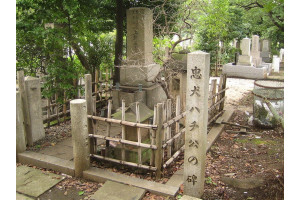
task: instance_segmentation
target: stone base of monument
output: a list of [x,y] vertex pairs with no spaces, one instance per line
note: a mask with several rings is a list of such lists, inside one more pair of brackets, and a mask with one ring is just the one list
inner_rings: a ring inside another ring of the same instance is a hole
[[238,61],[237,65],[243,65],[248,66],[252,65],[253,67],[252,60],[252,56],[242,55],[240,55]]
[[[125,161],[136,163],[138,163],[138,148],[134,148],[134,147],[129,145],[125,145],[125,148],[121,147],[123,146],[119,144],[115,147],[110,147],[108,150],[108,152],[107,156],[110,158],[121,160],[122,160],[122,149],[125,149]],[[142,154],[141,159],[142,157],[142,163],[149,163],[150,161],[151,153],[151,149],[144,148],[140,148],[142,149]],[[142,141],[142,143],[150,143],[150,140],[146,141]]]
[[120,85],[125,86],[131,86],[138,87],[140,83],[144,87],[149,87],[155,84],[151,82],[151,81],[157,77],[155,76],[159,73],[160,67],[160,65],[158,64],[153,63],[148,65],[143,66],[139,65],[129,65],[121,66],[120,69]]
[[145,87],[142,84],[142,88],[137,87],[133,86],[126,86],[122,85],[118,88],[120,89],[113,88],[113,98],[112,96],[113,104],[113,110],[116,110],[121,107],[123,98],[125,101],[126,107],[131,104],[138,101],[144,103],[149,108],[153,110],[155,105],[162,102],[166,100],[167,98],[166,94],[163,89],[159,84],[155,84],[149,87]]
[[242,65],[232,65],[232,63],[228,63],[223,66],[223,71],[222,73],[227,75],[229,77],[236,77],[254,79],[262,79],[267,78],[268,70],[269,69],[265,66],[259,67],[248,66]]

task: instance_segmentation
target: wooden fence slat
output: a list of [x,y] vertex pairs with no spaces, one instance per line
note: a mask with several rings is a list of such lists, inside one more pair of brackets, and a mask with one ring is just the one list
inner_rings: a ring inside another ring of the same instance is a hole
[[[126,100],[122,99],[122,121],[125,121],[125,101]],[[122,140],[125,140],[126,139],[125,130],[125,125],[122,125],[122,137],[121,135]],[[126,145],[122,144],[122,160],[125,161],[125,146]]]
[[[140,123],[140,113],[139,106],[139,102],[136,102],[136,122],[139,123]],[[142,150],[139,146],[138,151],[138,163],[141,164],[142,164]],[[141,142],[141,132],[140,128],[137,128],[138,143],[140,144]]]
[[[223,78],[223,81],[221,87],[222,90],[226,88],[227,76],[226,74],[222,74]],[[219,111],[222,111],[224,108],[225,101],[224,101],[220,104]],[[225,96],[225,89],[224,91],[221,95],[221,98],[224,98]]]
[[[91,74],[85,74],[85,98],[87,106],[87,115],[92,115],[93,113],[93,107],[92,90],[92,79]],[[96,151],[95,147],[96,141],[95,143],[95,138],[90,138],[90,153],[95,153]],[[88,133],[94,133],[94,130],[93,123],[92,119],[88,119]]]
[[47,99],[47,107],[48,105],[47,110],[47,125],[49,129],[50,126],[50,103],[51,105],[50,99]]
[[162,124],[163,116],[163,110],[162,105],[160,102],[158,105],[157,103],[157,108],[156,119],[155,124],[157,125],[156,136],[155,141],[156,139],[156,144],[157,148],[155,152],[155,167],[157,168],[156,173],[156,180],[160,179],[161,178],[162,170],[161,172],[162,164],[162,156],[163,152],[162,148],[163,132]]
[[[179,107],[181,106],[180,97],[178,94],[176,97],[176,109],[175,114],[176,116],[180,115],[181,108]],[[181,137],[180,137],[174,141],[174,150],[177,151],[181,145]],[[175,133],[178,133],[180,129],[180,126],[179,121],[176,121],[175,126]]]
[[[168,122],[171,118],[171,111],[172,113],[171,108],[171,99],[167,99],[166,109],[167,115],[167,120]],[[172,146],[170,143],[167,147],[167,159],[169,159],[171,157],[172,153]],[[171,137],[171,126],[168,126],[167,129],[167,135],[166,139],[169,140]]]
[[[150,137],[151,145],[154,145],[155,143],[155,139],[156,135],[154,134],[156,134],[155,130],[150,130]],[[151,166],[154,166],[155,155],[155,151],[152,148],[151,152],[150,163]],[[157,105],[154,106],[154,111],[153,120],[152,124],[155,125],[156,119],[157,109]]]
[[59,113],[59,106],[58,99],[58,95],[59,94],[55,93],[55,101],[57,105],[56,108],[57,123],[59,125],[60,124],[59,117],[60,116]]

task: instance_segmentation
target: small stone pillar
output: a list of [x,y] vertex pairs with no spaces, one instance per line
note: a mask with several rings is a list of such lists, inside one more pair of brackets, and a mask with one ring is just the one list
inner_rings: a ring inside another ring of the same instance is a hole
[[42,115],[41,96],[40,80],[39,78],[31,77],[26,77],[25,80],[25,89],[27,96],[27,102],[29,117],[30,125],[29,132],[27,132],[27,139],[28,145],[32,146],[34,142],[41,139],[45,137],[45,133],[44,128]]
[[[24,119],[22,109],[22,105],[21,96],[19,92],[17,90],[16,95],[16,151],[17,155],[19,154],[17,153],[21,153],[25,151],[26,149],[25,132]],[[18,156],[17,157],[17,161],[18,160]]]
[[184,165],[184,194],[198,198],[202,196],[204,191],[205,169],[206,150],[207,140],[208,107],[209,72],[210,64],[210,54],[200,51],[187,54],[187,82],[186,105],[186,112],[187,110],[186,121],[185,146]]
[[73,151],[75,170],[75,177],[81,177],[83,173],[83,171],[87,170],[90,166],[90,142],[88,134],[87,111],[87,105],[86,100],[82,99],[75,99],[70,102],[71,122],[72,141],[73,147]]

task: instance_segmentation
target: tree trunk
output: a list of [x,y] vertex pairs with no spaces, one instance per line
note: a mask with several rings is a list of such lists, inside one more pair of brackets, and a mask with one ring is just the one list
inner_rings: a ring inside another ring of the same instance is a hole
[[115,58],[114,63],[115,67],[115,71],[113,80],[114,84],[115,84],[120,81],[120,68],[115,66],[120,66],[122,62],[122,58],[123,42],[123,27],[124,13],[124,9],[123,0],[116,0],[116,33],[115,52]]

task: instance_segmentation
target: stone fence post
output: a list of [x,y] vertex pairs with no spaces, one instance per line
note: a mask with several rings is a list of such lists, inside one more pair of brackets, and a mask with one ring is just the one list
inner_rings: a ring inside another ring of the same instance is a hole
[[[16,95],[16,152],[17,154],[20,153],[24,152],[26,149],[25,132],[25,127],[23,113],[22,102],[20,93],[17,90]],[[18,156],[17,156],[17,160],[18,160]]]
[[186,104],[186,112],[187,110],[186,121],[185,146],[184,165],[184,194],[198,198],[202,196],[204,191],[205,169],[206,150],[207,140],[208,107],[209,72],[210,60],[210,54],[201,51],[198,51],[187,54],[187,81]]
[[90,166],[90,145],[88,133],[87,112],[87,105],[86,100],[82,99],[75,99],[70,102],[71,122],[72,141],[73,147],[73,151],[75,170],[75,177],[81,177],[83,173],[83,171],[87,170]]

